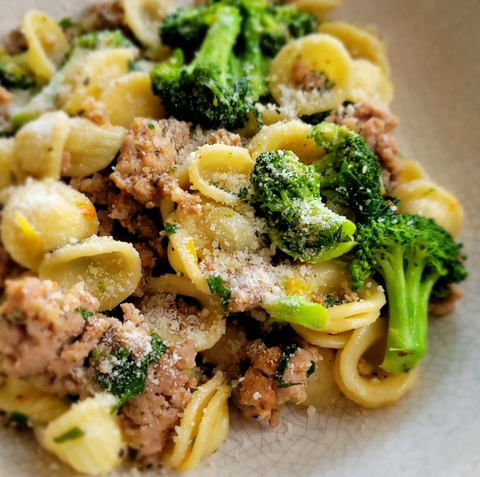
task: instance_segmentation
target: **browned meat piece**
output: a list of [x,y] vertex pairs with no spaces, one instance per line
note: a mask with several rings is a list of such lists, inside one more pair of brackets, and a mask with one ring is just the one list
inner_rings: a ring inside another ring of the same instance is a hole
[[310,70],[308,66],[304,61],[298,59],[294,62],[293,69],[293,79],[296,84],[302,89],[307,90],[320,89],[325,87],[327,82],[327,77],[322,72],[314,71]]
[[279,413],[286,402],[290,401],[299,404],[306,400],[306,389],[307,373],[313,362],[318,362],[319,356],[316,347],[306,345],[302,348],[298,348],[294,355],[290,360],[283,375],[283,383],[295,383],[295,385],[282,387],[275,378],[275,374],[282,355],[282,350],[279,346],[269,348],[258,339],[250,344],[247,353],[251,366],[238,386],[232,393],[233,401],[242,412],[245,417],[249,418],[257,416],[269,422],[271,427],[275,427],[279,422]]
[[158,187],[159,181],[162,175],[168,172],[175,162],[179,150],[189,142],[189,129],[187,123],[178,121],[174,118],[159,121],[155,121],[144,118],[136,118],[124,139],[121,146],[119,159],[114,173],[110,176],[118,188],[127,192],[148,208],[159,206],[162,195]]
[[444,298],[431,297],[428,309],[429,312],[437,316],[444,316],[455,312],[457,302],[463,297],[464,293],[458,286],[452,285],[450,294]]
[[346,126],[361,134],[366,143],[378,158],[384,171],[385,182],[388,190],[392,190],[398,185],[398,181],[403,170],[403,165],[401,161],[398,157],[398,150],[396,141],[391,134],[398,125],[398,118],[392,115],[388,108],[374,104],[370,102],[364,102],[356,105],[342,114],[335,113],[329,116],[326,120],[342,125]]
[[207,135],[207,140],[208,144],[223,144],[231,146],[241,146],[242,141],[240,135],[235,133],[230,132],[225,129],[220,129],[215,131],[211,132]]
[[99,222],[99,227],[98,236],[112,236],[113,232],[114,222],[108,215],[108,211],[104,210],[97,211],[97,215]]
[[180,209],[184,210],[187,214],[197,214],[201,212],[200,201],[201,203],[199,196],[190,193],[182,189],[179,185],[178,179],[165,173],[159,181],[158,187],[163,197],[168,198],[178,205]]
[[109,193],[115,190],[115,186],[108,176],[105,176],[99,173],[95,173],[91,178],[73,178],[70,180],[70,184],[73,188],[86,195],[92,203],[99,205],[108,205],[109,201],[108,199]]
[[121,29],[124,25],[124,13],[123,2],[120,0],[116,0],[111,2],[106,2],[96,3],[90,6],[88,10],[87,15],[81,22],[83,27],[90,30],[112,30]]
[[4,87],[0,86],[0,105],[5,105],[9,104],[12,100],[13,99],[13,95],[7,90]]
[[191,397],[190,387],[194,387],[197,383],[190,375],[190,371],[195,365],[195,353],[193,343],[189,341],[168,348],[167,352],[160,357],[157,363],[149,367],[147,386],[143,393],[130,401],[120,409],[124,419],[122,423],[129,446],[137,450],[136,458],[147,467],[158,467],[161,463],[160,456],[170,432],[180,422],[180,416]]
[[88,97],[83,104],[83,112],[82,117],[89,120],[95,124],[101,126],[105,125],[110,124],[108,118],[107,109],[105,105],[101,102],[97,101],[92,97]]
[[118,220],[122,226],[128,230],[133,234],[135,233],[135,228],[131,223],[133,217],[143,209],[143,206],[130,195],[122,190],[120,194],[116,194],[110,193],[108,196],[108,209],[110,218]]
[[5,46],[6,52],[10,55],[16,55],[21,53],[27,50],[28,44],[25,36],[19,27],[9,32]]

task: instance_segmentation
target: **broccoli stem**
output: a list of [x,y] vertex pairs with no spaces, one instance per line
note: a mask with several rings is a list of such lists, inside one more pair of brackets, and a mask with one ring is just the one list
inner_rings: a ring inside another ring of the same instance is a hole
[[405,258],[403,247],[399,245],[393,248],[391,258],[378,260],[383,272],[389,306],[389,321],[385,356],[381,366],[385,371],[395,373],[408,372],[419,363],[426,353],[427,339],[428,303],[433,286],[440,276],[436,273],[431,273],[423,280],[426,260],[421,256]]

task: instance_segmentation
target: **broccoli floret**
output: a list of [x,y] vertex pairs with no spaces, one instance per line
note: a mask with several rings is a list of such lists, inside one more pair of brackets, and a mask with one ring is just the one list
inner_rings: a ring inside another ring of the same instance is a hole
[[241,18],[239,10],[235,7],[221,6],[216,11],[216,16],[206,35],[204,40],[192,63],[185,65],[182,50],[174,50],[170,61],[155,66],[151,73],[152,91],[161,98],[167,112],[179,119],[191,121],[205,129],[215,129],[219,128],[236,129],[244,126],[247,112],[251,109],[250,89],[246,78],[233,76],[230,71],[233,49],[240,32]]
[[130,48],[134,46],[132,42],[128,39],[119,31],[107,31],[90,32],[74,38],[71,43],[69,50],[67,53],[67,59],[71,57],[74,52],[79,49],[86,50],[99,50],[117,48]]
[[268,228],[268,234],[273,243],[286,253],[299,260],[314,263],[332,259],[350,251],[355,245],[352,238],[356,228],[352,222],[328,209],[321,201],[318,175],[312,166],[303,165],[292,151],[278,151],[259,154],[251,173],[252,192],[250,200],[258,215],[265,218]]
[[0,57],[0,85],[8,89],[29,89],[36,86],[35,78],[28,66],[26,59],[26,54],[24,53],[15,56],[5,55]]
[[389,314],[388,335],[385,356],[381,367],[387,371],[395,373],[407,372],[418,364],[426,352],[428,303],[431,293],[443,294],[449,284],[460,282],[466,278],[467,273],[461,260],[461,245],[456,243],[450,234],[432,220],[424,217],[405,214],[397,214],[369,220],[366,224],[359,224],[356,239],[359,245],[351,269],[353,289],[359,289],[367,277],[373,272],[378,272],[383,278],[388,298]]
[[310,137],[314,138],[317,145],[325,150],[326,156],[314,164],[316,170],[319,174],[322,196],[338,205],[345,205],[349,207],[355,212],[357,221],[363,221],[375,217],[379,217],[393,213],[393,204],[383,198],[384,190],[380,165],[378,159],[370,150],[361,136],[344,126],[339,126],[327,122],[323,122],[312,128],[312,133]]

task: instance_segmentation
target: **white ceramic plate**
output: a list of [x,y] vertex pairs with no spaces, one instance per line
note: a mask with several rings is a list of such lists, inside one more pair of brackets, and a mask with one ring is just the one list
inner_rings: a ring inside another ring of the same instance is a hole
[[[435,180],[451,189],[462,200],[466,214],[466,225],[462,236],[469,258],[470,279],[463,285],[466,295],[455,315],[431,320],[428,356],[423,363],[420,384],[412,394],[395,406],[373,411],[361,411],[353,404],[342,400],[324,413],[308,417],[305,409],[285,409],[283,425],[273,431],[256,424],[245,423],[233,415],[228,441],[200,468],[188,476],[227,477],[288,476],[365,477],[480,477],[480,135],[480,0],[344,0],[344,5],[335,13],[335,17],[362,24],[375,24],[388,44],[396,89],[396,99],[392,108],[401,120],[398,136],[403,156],[421,161]],[[0,430],[0,477],[67,477],[74,473],[44,454],[33,440],[12,431]],[[40,9],[58,18],[73,14],[92,0],[0,0],[0,34],[19,24],[22,14],[28,9]],[[114,475],[130,475],[122,471]]]

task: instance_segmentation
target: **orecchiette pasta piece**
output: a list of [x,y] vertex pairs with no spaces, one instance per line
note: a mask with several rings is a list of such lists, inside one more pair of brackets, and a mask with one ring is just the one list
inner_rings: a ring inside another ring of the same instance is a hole
[[408,160],[402,160],[403,170],[399,179],[399,184],[404,184],[419,179],[424,179],[428,180],[429,178],[428,174],[418,161]]
[[47,82],[54,74],[64,59],[66,53],[68,48],[68,43],[63,31],[56,21],[43,13],[36,11],[29,11],[24,17],[22,21],[22,31],[26,38],[28,46],[27,55],[27,61],[30,68],[34,73],[40,82]]
[[295,6],[302,11],[311,12],[317,16],[321,20],[325,18],[331,10],[340,6],[342,0],[295,0],[292,2],[288,2]]
[[335,358],[335,352],[330,349],[326,349],[318,348],[318,352],[322,360],[317,362],[315,371],[308,377],[306,386],[307,398],[302,404],[304,406],[313,406],[319,409],[329,405],[334,405],[341,395],[339,388],[334,379],[333,373],[333,369]]
[[15,142],[13,138],[0,138],[0,192],[6,188],[16,183],[18,179],[13,169],[14,163],[14,146]]
[[290,121],[278,123],[268,126],[263,127],[252,139],[248,146],[253,159],[256,159],[261,153],[269,151],[290,150],[294,152],[299,158],[302,163],[309,164],[323,157],[325,153],[322,149],[317,148],[315,141],[308,137],[311,133],[311,125],[305,123],[298,119]]
[[[418,378],[418,366],[408,373],[396,374],[388,373],[380,369],[373,368],[374,363],[368,362],[366,353],[376,344],[385,345],[387,330],[387,322],[383,319],[379,319],[369,326],[356,329],[344,349],[337,352],[334,368],[334,378],[343,393],[354,402],[365,407],[378,407],[392,403],[400,399],[414,387]],[[365,355],[364,369],[360,375],[359,368],[359,361]],[[383,352],[385,348],[381,345],[378,352]],[[368,372],[371,368],[375,375]],[[381,362],[381,358],[377,361]]]
[[71,409],[48,424],[46,428],[38,430],[37,436],[43,447],[54,454],[62,461],[73,467],[76,471],[90,475],[102,475],[111,471],[121,463],[123,455],[126,455],[126,445],[123,439],[120,420],[117,415],[111,414],[111,409],[116,400],[112,395],[99,394],[94,397],[73,405]]
[[464,213],[461,205],[457,198],[450,192],[443,188],[428,180],[418,179],[399,186],[392,191],[391,195],[400,199],[399,212],[415,215],[421,215],[425,217],[434,219],[437,224],[445,228],[453,237],[457,237],[461,230],[464,219]]
[[135,117],[143,117],[157,119],[163,119],[166,115],[165,110],[162,105],[161,100],[152,93],[150,79],[148,73],[140,72],[133,72],[116,80],[100,95],[100,101],[106,106],[109,120],[111,124],[129,128]]
[[45,257],[39,268],[39,278],[57,281],[61,286],[69,287],[81,281],[85,282],[85,289],[100,301],[100,310],[110,310],[122,302],[136,290],[141,277],[141,264],[139,254],[131,244],[124,242],[117,241],[110,237],[103,237],[94,236],[75,244],[63,246]]
[[69,93],[65,93],[61,99],[63,105],[63,109],[69,114],[74,115],[83,110],[85,101],[89,96],[98,99],[102,93],[110,86],[113,81],[127,74],[129,61],[134,60],[138,50],[132,48],[120,49],[113,49],[94,51],[88,54],[83,61],[78,63],[67,72],[64,82]]
[[214,377],[195,391],[191,400],[184,412],[180,425],[177,429],[177,434],[174,438],[174,442],[166,452],[164,464],[168,467],[184,471],[189,470],[196,466],[203,457],[214,452],[219,447],[226,437],[229,426],[228,401],[231,389],[224,381],[223,373],[217,373]]
[[345,347],[352,334],[353,330],[337,334],[329,334],[329,333],[312,330],[301,326],[293,325],[293,327],[297,333],[307,341],[312,344],[319,347],[324,348],[337,349],[341,349]]
[[173,0],[123,0],[123,5],[125,12],[125,23],[131,29],[135,36],[147,49],[147,54],[152,58],[156,60],[161,59],[168,54],[169,49],[161,45],[158,27],[162,21],[175,7]]
[[[174,342],[192,339],[198,352],[213,347],[219,340],[225,331],[225,321],[218,300],[213,296],[202,293],[188,278],[169,274],[150,280],[145,290],[145,295],[139,304],[139,308],[155,331],[165,340]],[[173,301],[175,296],[191,298],[197,300],[202,307],[195,316],[191,315],[184,316],[180,311],[176,312],[177,309]]]
[[[290,42],[285,45],[273,60],[270,73],[269,88],[272,95],[281,106],[295,110],[298,115],[308,115],[333,109],[344,103],[351,86],[352,76],[352,60],[348,52],[342,43],[332,36],[324,34],[313,34]],[[310,74],[314,76],[311,83],[302,88],[297,82],[297,71],[300,67],[305,70],[306,79]],[[314,86],[318,80],[322,85],[318,87]]]
[[386,74],[388,79],[390,73],[390,69],[385,44],[373,33],[366,29],[349,23],[339,22],[323,22],[319,28],[319,32],[331,35],[339,39],[343,43],[350,54],[355,59],[366,59],[380,66]]
[[0,409],[5,412],[10,413],[18,413],[26,416],[31,424],[44,424],[54,419],[68,410],[68,406],[61,401],[60,397],[50,394],[46,394],[38,390],[34,385],[27,381],[14,378],[8,377],[5,382],[0,388]]
[[247,149],[220,144],[214,145],[206,145],[201,147],[195,152],[194,156],[189,165],[189,172],[190,180],[194,188],[198,190],[203,195],[217,202],[230,206],[242,205],[242,201],[237,194],[241,187],[249,185],[249,175],[254,163]]
[[68,116],[63,111],[54,111],[56,112],[45,113],[37,119],[26,124],[17,134],[15,138],[14,159],[14,170],[19,179],[23,181],[28,176],[38,179],[45,179],[49,178],[59,180],[61,173],[62,159],[65,143],[70,130],[70,124]]
[[372,101],[376,103],[390,104],[393,99],[393,86],[388,76],[380,66],[375,64],[368,60],[364,59],[357,59],[353,61],[352,83],[349,94],[347,96],[347,100],[353,103],[358,103],[366,101]]
[[87,197],[63,183],[51,180],[37,181],[28,178],[26,184],[14,190],[4,208],[1,224],[1,233],[2,241],[6,249],[15,261],[28,268],[37,270],[46,253],[75,241],[86,239],[97,232],[99,225],[95,209]]
[[62,175],[72,177],[82,177],[90,175],[103,169],[109,165],[113,160],[118,152],[122,141],[126,133],[126,129],[119,126],[104,125],[100,126],[86,119],[80,118],[71,118],[70,121],[71,128],[65,143],[64,149],[64,153],[68,154],[68,165],[64,170]]

